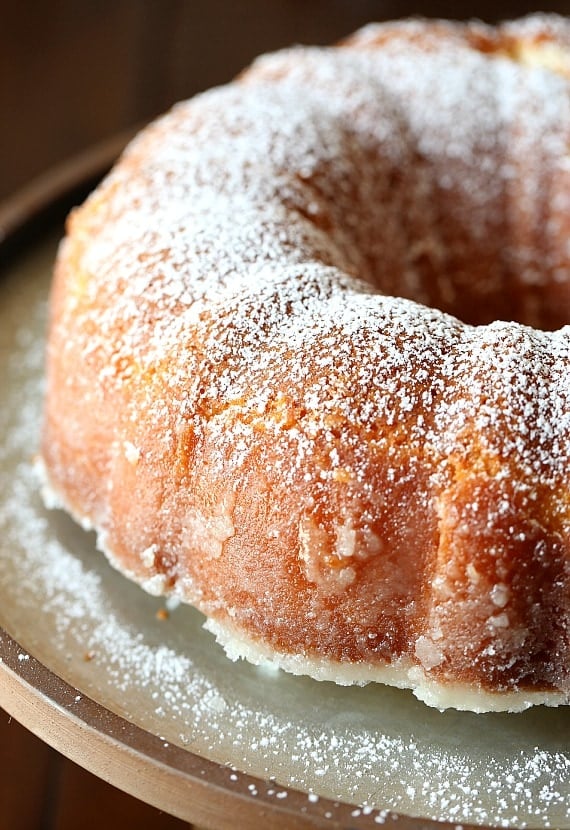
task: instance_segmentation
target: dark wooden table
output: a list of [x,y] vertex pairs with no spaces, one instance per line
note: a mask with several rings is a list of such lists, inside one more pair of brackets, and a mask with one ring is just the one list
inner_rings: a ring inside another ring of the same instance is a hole
[[105,783],[54,751],[0,710],[0,826],[6,830],[99,830],[103,827],[107,830],[138,828],[136,830],[173,830],[190,827],[186,823],[160,812]]
[[[230,79],[258,53],[300,42],[329,43],[367,22],[412,14],[465,18],[478,17],[491,21],[533,11],[540,7],[528,2],[475,0],[433,0],[429,3],[404,0],[128,0],[41,0],[21,3],[0,3],[0,102],[2,117],[0,136],[0,201],[54,164],[107,137],[154,116],[178,99]],[[11,830],[91,830],[137,827],[137,830],[188,827],[185,823],[161,813],[105,784],[53,751],[0,711],[0,823]],[[570,0],[552,0],[539,8],[570,14]]]

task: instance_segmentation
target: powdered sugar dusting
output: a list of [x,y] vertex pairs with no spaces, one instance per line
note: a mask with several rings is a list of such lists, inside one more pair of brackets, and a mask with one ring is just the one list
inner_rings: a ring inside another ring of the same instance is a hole
[[[459,677],[500,693],[538,687],[567,701],[570,687],[569,607],[570,329],[570,171],[569,161],[570,107],[565,71],[519,56],[516,23],[506,29],[411,23],[369,28],[341,48],[290,50],[260,59],[237,82],[181,104],[140,135],[105,182],[72,218],[56,273],[44,454],[52,485],[99,530],[100,545],[119,566],[153,592],[164,590],[281,647],[296,631],[298,653],[367,665],[406,657],[443,686]],[[533,26],[520,23],[525,49],[534,49]],[[293,573],[304,590],[290,588]],[[561,44],[568,26],[560,19]]]
[[[452,258],[435,215],[419,237],[421,246],[439,261],[439,298],[432,298],[413,257],[418,253],[389,215],[374,213],[385,201],[387,179],[418,155],[430,160],[430,183],[424,169],[406,183],[413,197],[391,186],[395,214],[408,197],[418,213],[427,206],[429,184],[454,195],[454,207],[469,214],[470,232],[483,248],[503,227],[505,181],[513,190],[513,210],[532,213],[544,187],[538,163],[523,178],[517,174],[517,158],[541,155],[552,179],[567,160],[570,111],[565,79],[546,71],[528,71],[510,59],[489,58],[452,37],[432,53],[397,38],[377,52],[363,48],[377,31],[371,28],[345,50],[300,50],[263,58],[245,75],[244,84],[215,90],[177,108],[135,142],[124,161],[94,198],[85,220],[93,235],[79,265],[86,282],[67,313],[94,318],[84,353],[104,352],[105,374],[121,378],[134,362],[143,371],[172,364],[168,385],[182,412],[211,409],[213,400],[221,414],[215,427],[227,448],[243,445],[244,420],[263,416],[286,377],[301,407],[313,417],[297,434],[297,456],[332,411],[364,428],[381,423],[391,426],[401,413],[412,413],[415,439],[444,456],[467,424],[475,422],[491,451],[516,456],[523,476],[541,476],[547,487],[556,487],[568,466],[570,380],[566,368],[570,352],[568,331],[539,333],[506,323],[484,330],[465,328],[437,312],[372,292],[370,282],[385,292],[392,287],[390,250],[405,256],[398,269],[419,298],[454,308],[461,285],[461,262],[450,274],[442,258]],[[551,218],[552,242],[536,275],[536,239],[500,238],[502,269],[508,256],[516,268],[521,314],[540,324],[541,311],[533,307],[537,279],[546,297],[560,229],[561,204]],[[505,280],[494,269],[483,282],[471,274],[475,292],[506,291]],[[567,250],[556,279],[570,281]],[[94,310],[89,297],[104,294],[114,299]],[[530,412],[535,429],[530,441],[526,435]],[[354,388],[346,389],[340,378],[350,376]],[[361,193],[354,199],[355,173]],[[134,167],[144,155],[143,169]]]
[[[42,341],[50,248],[4,283],[0,322],[0,347],[4,358],[1,461],[0,623],[20,639],[26,651],[39,657],[77,687],[79,693],[91,696],[170,742],[228,764],[228,786],[255,798],[265,790],[280,801],[287,797],[282,785],[292,785],[308,792],[307,805],[319,807],[319,795],[352,803],[355,827],[367,817],[381,825],[389,810],[458,822],[514,827],[570,827],[570,759],[565,742],[569,724],[567,710],[536,710],[515,716],[478,716],[430,711],[407,694],[388,689],[348,689],[259,670],[241,663],[231,667],[201,626],[201,616],[187,608],[172,609],[168,621],[156,621],[157,600],[148,597],[109,568],[95,552],[92,539],[59,514],[46,514],[38,499],[30,457],[38,438],[42,385]],[[254,791],[242,784],[238,770],[252,772],[261,779]]]

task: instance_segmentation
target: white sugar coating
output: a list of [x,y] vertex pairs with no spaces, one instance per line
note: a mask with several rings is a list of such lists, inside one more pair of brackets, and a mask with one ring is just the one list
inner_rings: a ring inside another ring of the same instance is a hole
[[[370,665],[402,668],[403,681],[434,705],[467,705],[443,696],[459,680],[506,706],[507,694],[538,690],[532,701],[567,702],[570,688],[570,645],[567,638],[570,438],[570,163],[570,101],[564,49],[569,23],[541,17],[504,30],[418,23],[368,28],[339,49],[298,48],[259,59],[238,81],[181,104],[138,136],[109,177],[72,217],[56,270],[43,453],[48,479],[64,505],[98,533],[98,545],[118,567],[153,594],[168,593],[201,609],[221,625],[269,644],[286,669],[299,657],[313,677],[311,657],[329,659],[341,683],[340,663],[362,671],[351,682],[367,682]],[[559,32],[560,61],[533,39],[541,23]],[[225,708],[225,696],[212,698],[211,708]]]
[[[175,610],[167,623],[154,620],[158,600],[146,596],[108,567],[95,552],[92,540],[57,514],[46,514],[38,500],[31,460],[38,438],[42,384],[42,331],[45,323],[46,253],[5,282],[0,319],[0,349],[3,359],[1,427],[4,440],[1,446],[0,551],[0,624],[17,636],[26,652],[40,658],[75,685],[79,693],[99,700],[165,740],[227,764],[232,786],[241,787],[238,770],[306,790],[308,803],[318,807],[319,795],[359,805],[360,817],[382,823],[388,809],[456,822],[491,824],[506,827],[570,827],[570,757],[563,745],[569,726],[564,710],[544,710],[516,716],[477,716],[431,712],[410,697],[387,690],[341,689],[279,674],[262,673],[243,664],[229,667],[210,637],[200,630],[200,616],[186,609]],[[283,789],[272,786],[275,798]]]
[[[220,439],[220,458],[246,450],[252,433],[284,384],[294,391],[298,407],[312,414],[283,451],[301,460],[331,414],[341,415],[359,427],[395,423],[401,413],[418,412],[410,442],[447,456],[467,425],[475,424],[489,453],[516,458],[521,479],[539,476],[546,486],[558,486],[569,463],[570,337],[567,329],[553,334],[500,322],[487,329],[463,327],[442,314],[396,298],[379,298],[369,282],[386,291],[393,259],[400,257],[402,292],[430,301],[418,263],[424,253],[440,266],[441,300],[461,289],[448,272],[445,230],[431,204],[433,189],[452,194],[455,212],[468,214],[471,238],[492,249],[491,237],[499,235],[501,267],[513,266],[520,287],[532,286],[520,312],[531,316],[536,284],[546,289],[554,268],[561,283],[570,282],[568,234],[558,241],[570,210],[570,188],[553,184],[569,176],[570,99],[565,76],[529,68],[503,55],[491,57],[472,48],[450,26],[443,48],[410,44],[414,23],[399,26],[406,34],[374,52],[365,48],[289,50],[259,59],[240,84],[214,90],[178,106],[133,143],[125,159],[94,197],[95,213],[86,219],[93,235],[80,260],[86,296],[113,297],[88,310],[90,336],[83,346],[84,360],[93,352],[105,355],[105,380],[127,381],[133,364],[145,371],[173,364],[167,382],[181,415],[211,405],[220,412],[208,425]],[[388,191],[386,179],[408,168],[417,156],[430,161],[406,182],[410,191]],[[552,208],[543,223],[550,244],[542,248],[526,227],[543,211],[546,187]],[[396,228],[402,206],[426,216],[411,216],[422,231],[415,242]],[[505,277],[491,267],[474,291],[489,292],[491,283],[503,288]],[[512,227],[505,233],[505,189],[512,192]],[[354,40],[362,48],[379,33],[371,26]],[[161,400],[152,401],[157,424],[165,419]],[[553,18],[521,24],[526,35]],[[389,192],[396,217],[384,209]],[[68,313],[83,313],[80,297]]]

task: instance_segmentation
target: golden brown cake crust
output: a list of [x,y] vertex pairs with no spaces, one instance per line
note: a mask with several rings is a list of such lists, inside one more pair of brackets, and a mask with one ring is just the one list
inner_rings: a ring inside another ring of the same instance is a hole
[[201,608],[230,653],[260,660],[270,657],[291,670],[351,683],[379,679],[410,687],[434,705],[464,708],[523,708],[533,702],[567,702],[570,670],[570,353],[570,321],[570,24],[560,18],[535,16],[497,28],[416,21],[366,27],[336,48],[296,48],[261,58],[236,82],[181,104],[138,136],[113,172],[71,217],[57,263],[51,307],[42,463],[54,498],[99,535],[99,544],[115,565],[152,592],[172,594]]

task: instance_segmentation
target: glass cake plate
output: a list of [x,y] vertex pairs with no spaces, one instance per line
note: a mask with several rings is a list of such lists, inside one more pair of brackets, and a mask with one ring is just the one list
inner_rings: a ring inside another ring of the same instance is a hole
[[[430,709],[408,692],[375,685],[348,688],[229,661],[203,625],[203,617],[190,607],[171,608],[124,579],[95,549],[94,536],[83,531],[64,514],[43,509],[33,464],[41,422],[44,336],[51,269],[62,227],[45,197],[10,227],[10,237],[34,218],[35,236],[19,242],[1,276],[0,326],[0,705],[43,739],[101,777],[173,815],[212,828],[294,827],[367,828],[396,822],[399,828],[419,828],[439,824],[570,829],[570,709],[538,707],[519,714],[478,714]],[[71,189],[69,176],[52,201]],[[87,180],[84,166],[74,170],[75,186],[80,174]]]

